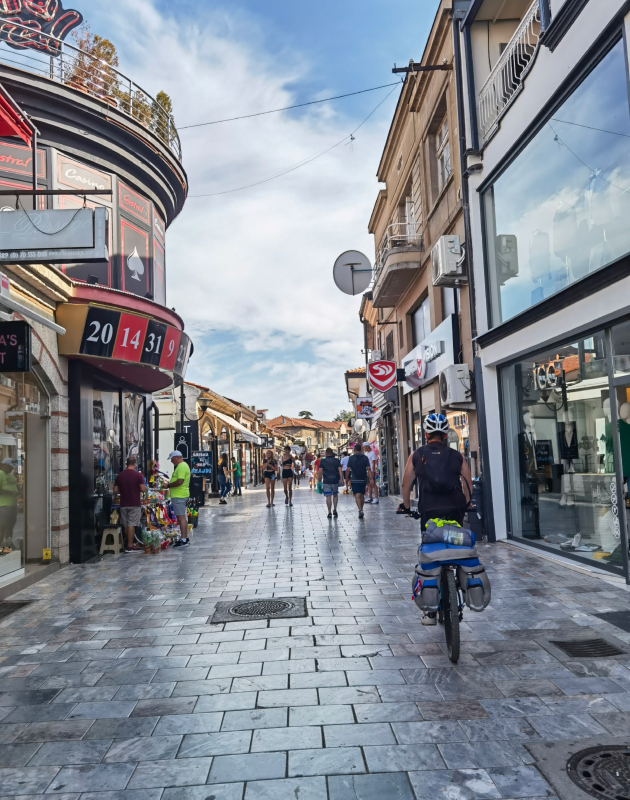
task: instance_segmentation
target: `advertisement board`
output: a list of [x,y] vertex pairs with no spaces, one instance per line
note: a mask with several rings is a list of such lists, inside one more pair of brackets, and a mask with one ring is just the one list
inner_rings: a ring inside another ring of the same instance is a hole
[[359,397],[356,401],[356,419],[370,419],[374,414],[375,410],[372,397]]
[[396,384],[397,378],[397,367],[395,362],[383,360],[370,362],[367,366],[368,379],[372,387],[381,392],[385,392]]
[[443,370],[455,363],[455,356],[459,351],[459,332],[457,314],[451,314],[445,320],[426,336],[424,340],[402,358],[402,366],[405,371],[405,382],[403,386],[403,393],[408,394],[416,388],[423,386],[437,378]]
[[211,478],[212,474],[212,469],[213,453],[210,451],[193,451],[191,458],[191,476]]

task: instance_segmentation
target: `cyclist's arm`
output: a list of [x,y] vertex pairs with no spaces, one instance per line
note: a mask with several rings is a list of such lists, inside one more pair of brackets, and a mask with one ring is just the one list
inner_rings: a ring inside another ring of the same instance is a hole
[[465,459],[463,459],[460,473],[463,492],[468,504],[470,502],[472,490],[471,475],[469,467]]
[[403,476],[402,487],[403,504],[407,510],[410,506],[411,489],[415,478],[415,472],[413,462],[413,453],[409,458],[406,465]]

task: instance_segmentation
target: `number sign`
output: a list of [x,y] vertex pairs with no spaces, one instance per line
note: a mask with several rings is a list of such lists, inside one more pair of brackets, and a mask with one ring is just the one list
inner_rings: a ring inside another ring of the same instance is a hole
[[0,322],[0,372],[26,372],[31,370],[31,328],[29,324],[23,321],[13,321],[9,322]]
[[144,317],[140,317],[132,314],[122,313],[120,319],[118,330],[113,352],[113,358],[132,362],[139,362],[143,352],[144,342],[149,320]]
[[109,309],[90,306],[88,312],[83,332],[80,349],[81,354],[111,358],[113,351],[120,317],[120,313]]
[[173,370],[177,359],[180,341],[183,334],[174,328],[169,327],[166,335],[163,349],[159,364],[160,368],[168,370]]
[[142,363],[159,366],[160,361],[167,333],[167,325],[150,320],[148,326],[141,358]]

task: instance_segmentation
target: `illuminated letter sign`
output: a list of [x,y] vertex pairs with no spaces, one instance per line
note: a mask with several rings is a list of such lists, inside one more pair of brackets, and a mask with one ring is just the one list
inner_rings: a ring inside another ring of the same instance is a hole
[[32,49],[40,50],[55,56],[59,54],[60,47],[58,42],[50,36],[63,40],[75,28],[83,22],[83,18],[79,11],[71,9],[64,9],[61,0],[0,0],[0,39],[6,41],[9,46],[17,50]]

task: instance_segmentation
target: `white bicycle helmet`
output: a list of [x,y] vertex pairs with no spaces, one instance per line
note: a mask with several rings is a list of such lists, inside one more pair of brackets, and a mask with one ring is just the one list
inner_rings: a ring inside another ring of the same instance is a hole
[[447,418],[442,414],[438,414],[432,413],[427,416],[424,421],[423,428],[426,433],[439,432],[444,433],[448,433],[449,429],[449,424]]

